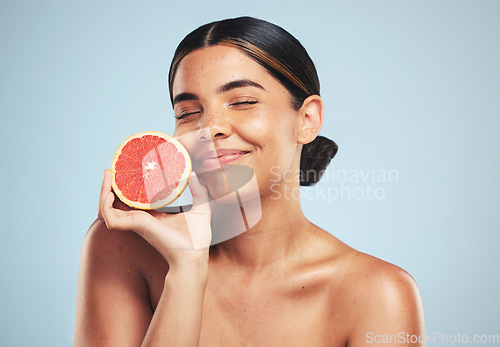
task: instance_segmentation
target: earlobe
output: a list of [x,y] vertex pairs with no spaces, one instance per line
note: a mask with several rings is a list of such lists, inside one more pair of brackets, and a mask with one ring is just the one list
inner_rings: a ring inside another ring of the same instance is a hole
[[324,105],[322,100],[319,95],[311,95],[305,99],[302,106],[299,111],[300,113],[300,118],[301,122],[300,126],[300,130],[298,138],[298,143],[303,144],[309,143],[313,141],[319,133],[321,129],[322,125],[324,109]]

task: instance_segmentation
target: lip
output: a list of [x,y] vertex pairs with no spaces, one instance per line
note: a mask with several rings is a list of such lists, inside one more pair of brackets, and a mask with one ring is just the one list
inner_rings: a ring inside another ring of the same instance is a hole
[[222,148],[224,149],[219,149],[205,152],[198,160],[204,170],[209,170],[218,168],[222,166],[230,163],[239,159],[249,153],[249,151],[234,149]]

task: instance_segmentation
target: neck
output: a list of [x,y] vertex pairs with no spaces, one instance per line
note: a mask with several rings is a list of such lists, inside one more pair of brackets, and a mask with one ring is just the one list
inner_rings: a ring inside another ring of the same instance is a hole
[[[259,201],[248,204],[243,203],[246,219],[250,229],[224,242],[216,244],[211,247],[211,256],[219,260],[225,260],[250,270],[257,270],[275,263],[281,263],[294,257],[307,240],[312,224],[305,217],[302,211],[298,197],[281,194],[279,199],[276,198],[276,192],[258,196]],[[221,211],[214,211],[213,217],[220,220],[225,229],[231,226],[241,225],[241,213],[228,213],[227,207]],[[262,211],[260,218],[256,224],[251,219]],[[214,233],[221,231],[214,227]]]

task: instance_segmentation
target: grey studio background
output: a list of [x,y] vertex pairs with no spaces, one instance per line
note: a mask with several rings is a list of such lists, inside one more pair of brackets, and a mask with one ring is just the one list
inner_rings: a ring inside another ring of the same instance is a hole
[[[86,231],[95,217],[103,168],[109,167],[115,149],[127,136],[143,130],[156,130],[173,133],[173,115],[168,97],[167,81],[168,65],[178,42],[191,30],[210,21],[247,14],[268,20],[286,28],[303,43],[315,62],[319,73],[326,110],[323,134],[339,143],[339,152],[320,185],[303,190],[303,208],[310,219],[352,247],[401,266],[414,277],[420,289],[425,311],[427,334],[467,335],[500,334],[499,221],[498,214],[500,189],[497,180],[500,173],[500,97],[500,2],[483,0],[363,1],[253,1],[242,4],[232,0],[204,2],[132,1],[1,1],[0,5],[0,95],[2,171],[0,266],[0,346],[70,346],[73,342],[76,289],[80,248]],[[441,339],[427,345],[442,345]]]

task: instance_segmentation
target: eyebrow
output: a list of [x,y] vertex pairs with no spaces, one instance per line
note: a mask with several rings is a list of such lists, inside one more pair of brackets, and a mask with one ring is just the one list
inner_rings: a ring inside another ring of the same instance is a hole
[[[218,95],[219,94],[235,89],[249,86],[254,87],[261,89],[265,91],[266,89],[260,84],[255,82],[248,79],[241,79],[239,80],[231,81],[221,86],[217,91]],[[200,99],[196,94],[184,92],[175,96],[173,100],[173,106],[183,101],[198,100]]]
[[184,101],[193,100],[199,100],[198,96],[196,94],[188,93],[184,92],[184,93],[177,94],[173,100],[173,105],[175,105],[180,102]]
[[265,88],[261,85],[248,79],[239,79],[241,80],[237,80],[229,82],[223,85],[218,89],[217,93],[223,93],[234,89],[239,88],[250,86],[265,90]]

